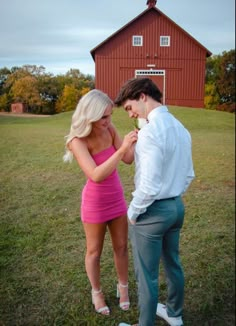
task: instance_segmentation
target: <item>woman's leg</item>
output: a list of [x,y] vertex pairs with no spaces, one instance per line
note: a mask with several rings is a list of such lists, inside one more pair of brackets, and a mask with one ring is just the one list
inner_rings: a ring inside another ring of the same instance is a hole
[[103,247],[104,239],[106,231],[106,223],[96,224],[83,223],[84,228],[86,237],[86,250],[85,263],[86,271],[92,287],[92,289],[97,290],[101,289],[100,288],[100,259]]
[[[100,291],[100,259],[103,247],[104,239],[106,231],[106,223],[99,224],[95,224],[83,223],[84,228],[86,237],[86,251],[85,264],[87,275],[91,284],[92,290],[94,294],[93,297],[95,308],[97,311],[101,308],[106,307],[105,301],[103,295]],[[108,314],[107,312],[104,314]]]
[[114,256],[114,260],[116,268],[118,280],[118,288],[120,299],[120,305],[121,309],[126,310],[130,309],[129,308],[128,283],[128,244],[127,246],[128,238],[128,225],[126,216],[122,216],[113,220],[108,223],[108,226],[111,237],[113,248]]
[[128,248],[127,244],[128,240],[128,227],[127,218],[126,216],[122,216],[113,220],[108,223],[108,226],[111,237],[113,247],[114,255],[114,260],[117,272],[119,282],[124,285],[128,284]]

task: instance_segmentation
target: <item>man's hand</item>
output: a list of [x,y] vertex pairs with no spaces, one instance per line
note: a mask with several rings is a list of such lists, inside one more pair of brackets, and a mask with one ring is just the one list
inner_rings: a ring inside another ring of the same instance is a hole
[[135,225],[136,223],[136,218],[135,220],[131,220],[129,219],[130,224]]

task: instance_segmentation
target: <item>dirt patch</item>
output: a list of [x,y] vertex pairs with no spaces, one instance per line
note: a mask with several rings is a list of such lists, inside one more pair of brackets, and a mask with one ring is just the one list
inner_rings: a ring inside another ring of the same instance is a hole
[[34,118],[45,117],[49,117],[52,115],[44,115],[36,114],[24,113],[20,113],[4,112],[0,112],[0,116],[6,116],[21,117],[32,118],[32,117]]

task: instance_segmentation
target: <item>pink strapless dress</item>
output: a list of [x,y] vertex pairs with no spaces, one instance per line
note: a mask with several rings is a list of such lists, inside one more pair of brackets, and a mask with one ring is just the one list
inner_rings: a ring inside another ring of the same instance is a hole
[[[113,219],[127,214],[127,206],[124,195],[123,188],[116,168],[106,179],[99,183],[93,182],[90,178],[85,185],[82,193],[81,214],[81,218],[83,222],[90,223],[103,223]],[[97,165],[101,164],[109,158],[117,150],[112,146],[92,156]]]

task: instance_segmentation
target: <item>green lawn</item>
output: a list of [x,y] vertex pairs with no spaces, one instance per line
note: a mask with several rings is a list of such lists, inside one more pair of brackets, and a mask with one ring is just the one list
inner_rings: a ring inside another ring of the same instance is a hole
[[[102,271],[103,289],[112,312],[110,317],[103,317],[95,313],[91,303],[90,290],[84,267],[85,239],[80,219],[80,195],[85,179],[76,163],[64,164],[62,158],[64,151],[64,137],[70,128],[71,112],[45,118],[28,118],[0,116],[0,251],[0,325],[17,325],[42,326],[46,325],[109,326],[117,325],[121,320],[133,323],[137,321],[136,284],[133,274],[132,255],[130,250],[130,290],[132,309],[128,312],[120,312],[115,295],[116,277],[112,256],[111,243],[108,234],[105,244],[101,263]],[[234,115],[222,112],[172,107],[171,112],[185,124],[192,134],[194,162],[196,177],[184,199],[186,206],[186,216],[181,241],[181,251],[186,279],[186,291],[184,321],[186,326],[226,326],[235,324],[235,267],[234,263],[235,251],[235,144]],[[119,168],[127,200],[130,201],[133,182],[134,166],[120,164]],[[113,121],[122,135],[134,127],[124,110],[116,109],[113,115]],[[166,287],[161,269],[160,284],[160,300],[165,301]],[[166,325],[163,321],[157,319],[157,325]]]

